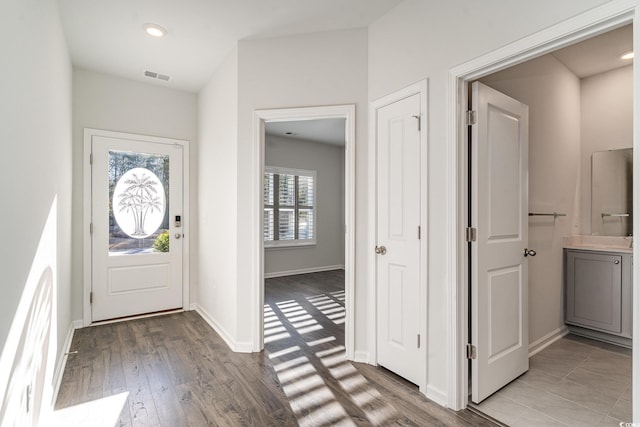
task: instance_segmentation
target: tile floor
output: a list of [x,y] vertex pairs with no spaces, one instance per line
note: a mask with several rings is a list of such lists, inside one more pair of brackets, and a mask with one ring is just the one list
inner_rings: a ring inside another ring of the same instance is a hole
[[475,408],[509,426],[619,426],[621,421],[627,422],[631,421],[631,385],[632,377],[631,350],[572,335],[568,335],[545,349],[530,359],[530,370],[486,400]]

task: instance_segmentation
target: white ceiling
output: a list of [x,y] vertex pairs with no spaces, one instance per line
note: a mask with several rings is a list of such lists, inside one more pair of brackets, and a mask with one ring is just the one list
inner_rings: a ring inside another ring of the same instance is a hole
[[345,147],[345,119],[318,119],[316,120],[308,120],[277,122],[268,122],[265,126],[265,133],[268,135],[294,139],[299,139]]
[[627,26],[614,30],[554,52],[551,54],[555,57],[580,78],[588,77],[597,74],[619,68],[633,63],[633,61],[625,60],[620,59],[621,54],[633,50],[633,35],[632,24]]
[[[73,64],[78,67],[190,91],[197,91],[205,85],[217,67],[239,40],[366,27],[402,1],[399,0],[132,0],[59,0],[62,19]],[[169,30],[165,37],[156,39],[145,34],[141,26],[146,23],[156,23]],[[171,76],[170,82],[152,79],[142,74],[147,70]]]

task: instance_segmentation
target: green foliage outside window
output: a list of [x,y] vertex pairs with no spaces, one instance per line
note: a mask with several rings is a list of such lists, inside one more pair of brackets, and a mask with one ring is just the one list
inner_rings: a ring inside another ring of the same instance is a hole
[[153,247],[156,252],[169,252],[169,245],[170,243],[169,232],[168,230],[158,235],[153,244]]

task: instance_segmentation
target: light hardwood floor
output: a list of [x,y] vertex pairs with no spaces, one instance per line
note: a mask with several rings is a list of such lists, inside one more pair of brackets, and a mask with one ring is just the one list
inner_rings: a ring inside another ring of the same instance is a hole
[[265,309],[265,351],[253,354],[232,353],[224,342],[196,312],[187,312],[86,328],[76,331],[71,348],[79,353],[69,356],[56,406],[63,408],[121,393],[128,393],[116,426],[233,426],[400,425],[427,426],[433,425],[486,426],[495,425],[468,410],[456,412],[445,409],[424,398],[413,385],[381,368],[346,361],[344,349],[344,278],[342,270],[266,280]]

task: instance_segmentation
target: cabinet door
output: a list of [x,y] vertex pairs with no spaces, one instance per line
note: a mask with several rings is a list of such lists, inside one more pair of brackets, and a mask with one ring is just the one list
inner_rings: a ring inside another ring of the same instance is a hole
[[618,255],[576,251],[567,251],[567,284],[566,319],[567,323],[618,334],[621,333],[621,317],[622,257]]

